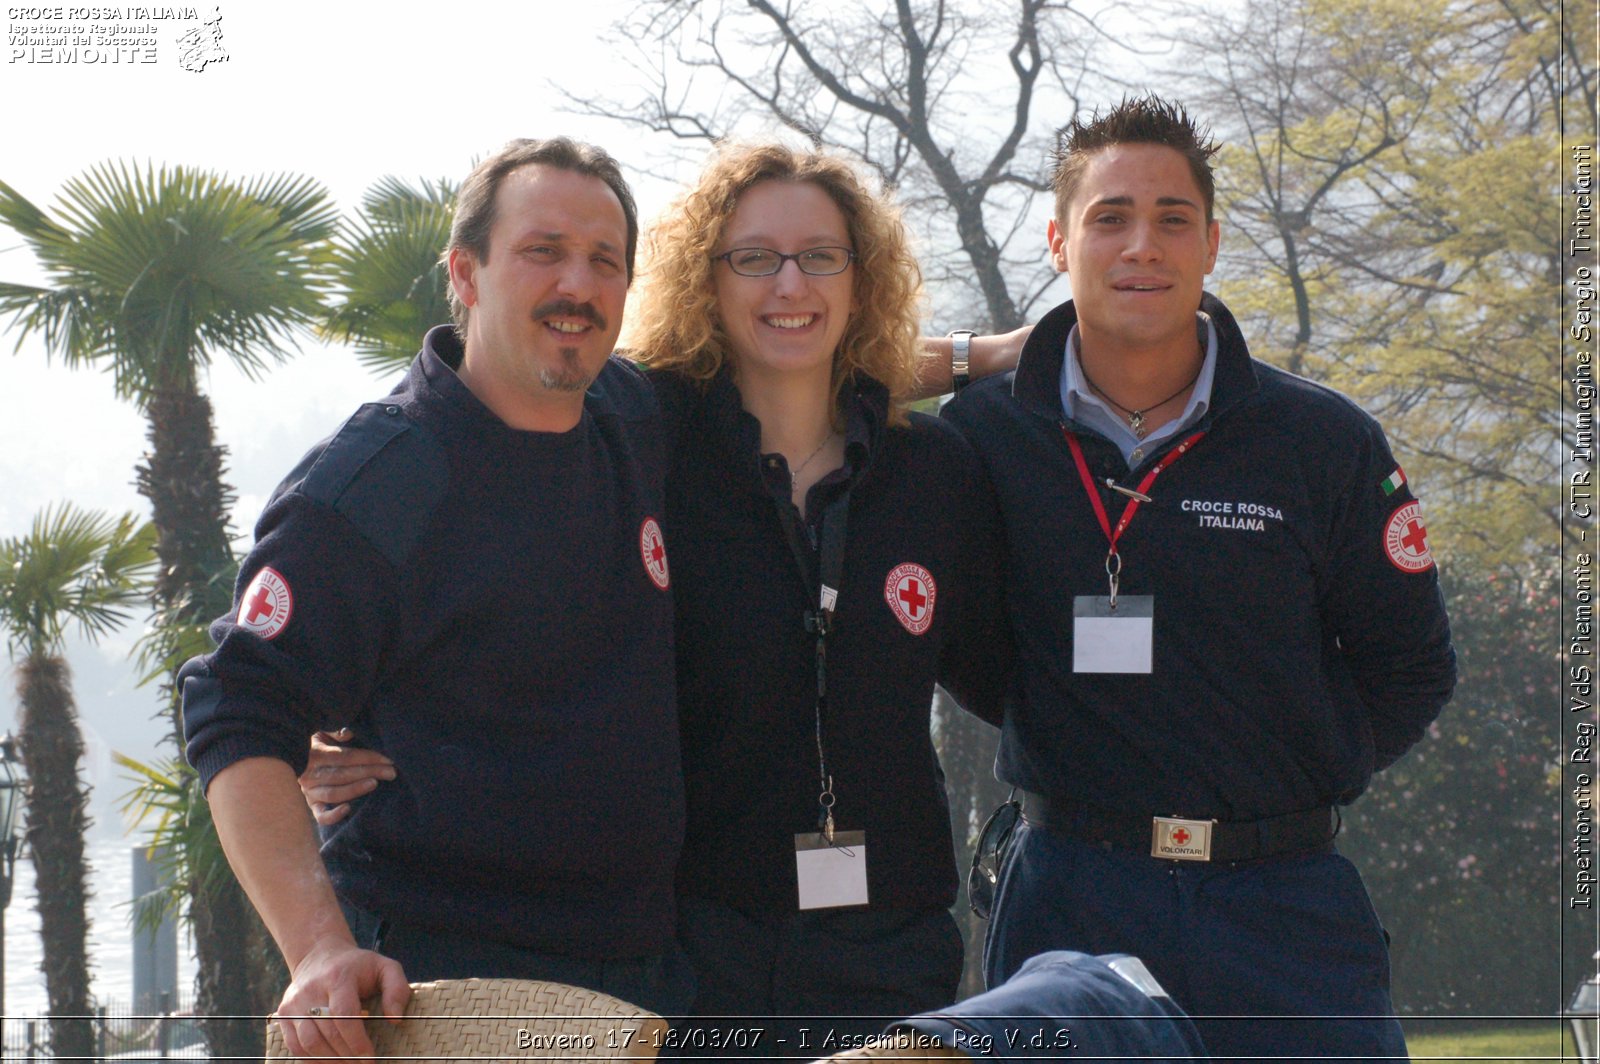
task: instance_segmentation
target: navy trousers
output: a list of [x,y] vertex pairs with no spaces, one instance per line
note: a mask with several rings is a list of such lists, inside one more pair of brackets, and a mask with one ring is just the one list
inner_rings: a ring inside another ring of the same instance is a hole
[[991,988],[1005,983],[1029,957],[1051,950],[1135,954],[1194,1021],[1212,1059],[1357,1057],[1407,1059],[1403,1035],[1393,1016],[1386,937],[1354,865],[1334,851],[1226,865],[1158,860],[1143,854],[1083,843],[1037,824],[1019,823],[1002,870],[985,952],[986,981]]

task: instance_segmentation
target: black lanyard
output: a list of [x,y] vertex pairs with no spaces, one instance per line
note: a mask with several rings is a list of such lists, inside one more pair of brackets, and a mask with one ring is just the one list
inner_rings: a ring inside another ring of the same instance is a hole
[[842,574],[851,485],[846,485],[824,508],[820,524],[818,566],[813,566],[811,552],[805,540],[799,515],[789,500],[773,496],[786,537],[809,597],[811,587],[817,588],[816,599],[803,611],[802,618],[806,631],[815,634],[816,691],[815,718],[820,785],[819,802],[819,828],[830,845],[834,832],[832,809],[836,801],[827,764],[823,734],[823,722],[827,704],[827,642],[835,627],[834,620]]

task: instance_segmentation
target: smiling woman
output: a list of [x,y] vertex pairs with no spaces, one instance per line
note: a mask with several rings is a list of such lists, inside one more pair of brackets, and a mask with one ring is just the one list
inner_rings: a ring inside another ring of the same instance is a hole
[[[815,184],[766,181],[746,191],[727,224],[721,243],[735,249],[713,257],[723,264],[714,270],[717,313],[731,350],[730,363],[741,390],[762,411],[752,410],[766,427],[763,451],[782,450],[793,473],[792,492],[796,506],[804,506],[804,491],[842,458],[843,441],[837,432],[829,402],[834,353],[844,335],[853,307],[850,238],[842,212],[825,191]],[[814,461],[832,449],[834,463]]]
[[[680,939],[696,965],[700,988],[684,1051],[815,1056],[801,1028],[871,1036],[884,1022],[954,1001],[962,963],[961,939],[948,912],[957,887],[942,777],[928,731],[933,684],[941,680],[970,708],[996,719],[1006,657],[995,565],[998,540],[988,488],[968,446],[936,420],[904,411],[916,350],[919,274],[894,207],[839,160],[771,144],[723,150],[652,234],[630,351],[650,368],[678,441],[669,477],[666,533],[673,555],[679,697],[688,820],[678,879]],[[741,1041],[755,1026],[765,1033],[757,1045]]]

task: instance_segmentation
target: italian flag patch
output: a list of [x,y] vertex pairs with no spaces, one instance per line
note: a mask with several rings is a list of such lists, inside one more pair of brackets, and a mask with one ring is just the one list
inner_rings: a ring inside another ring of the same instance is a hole
[[1380,485],[1385,496],[1391,495],[1402,487],[1407,481],[1401,468],[1397,467]]

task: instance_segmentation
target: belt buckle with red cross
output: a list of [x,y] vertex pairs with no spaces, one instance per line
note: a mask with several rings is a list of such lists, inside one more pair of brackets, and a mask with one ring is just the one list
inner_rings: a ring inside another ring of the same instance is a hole
[[1173,860],[1209,861],[1213,828],[1216,820],[1195,820],[1154,816],[1151,855],[1156,858]]

